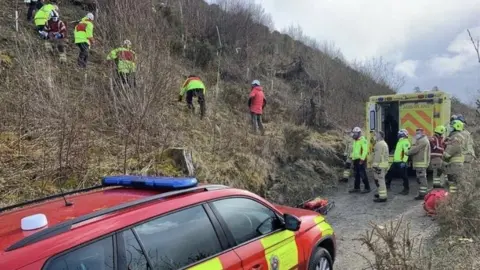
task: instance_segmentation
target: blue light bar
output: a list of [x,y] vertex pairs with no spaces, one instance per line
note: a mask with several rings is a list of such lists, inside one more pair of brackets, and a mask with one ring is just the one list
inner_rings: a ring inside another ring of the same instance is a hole
[[378,102],[381,102],[385,99],[383,97],[379,97],[378,100]]
[[427,98],[433,98],[434,96],[434,94],[432,93],[430,94],[429,95],[428,93]]
[[118,176],[106,176],[102,178],[102,185],[107,186],[120,186],[146,188],[144,187],[154,188],[177,189],[189,188],[197,186],[198,182],[196,178],[192,177],[174,177],[152,176],[146,176],[124,175],[120,175]]

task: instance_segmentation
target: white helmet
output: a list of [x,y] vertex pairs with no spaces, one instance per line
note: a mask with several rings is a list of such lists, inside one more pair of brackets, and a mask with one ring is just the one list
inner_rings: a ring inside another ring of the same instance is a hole
[[86,16],[88,19],[93,21],[94,20],[94,16],[93,13],[89,12]]
[[359,127],[354,127],[352,130],[353,133],[360,133],[361,132],[361,128]]
[[407,137],[408,137],[408,131],[405,129],[400,129],[398,133],[398,136]]
[[259,80],[255,80],[253,81],[252,81],[251,85],[255,85],[260,86],[260,84]]
[[126,39],[125,41],[124,39],[123,45],[127,47],[131,47],[132,44],[130,40]]
[[53,10],[50,12],[50,18],[55,22],[57,22],[59,19],[59,15],[57,11]]

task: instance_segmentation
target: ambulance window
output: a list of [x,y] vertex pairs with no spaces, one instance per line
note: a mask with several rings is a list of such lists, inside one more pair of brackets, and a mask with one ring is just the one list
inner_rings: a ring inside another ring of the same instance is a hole
[[245,198],[230,198],[228,199],[218,200],[211,203],[212,207],[221,217],[232,235],[237,245],[261,236],[283,228],[277,215],[269,208],[253,200]]
[[375,130],[376,124],[375,126],[376,120],[376,112],[372,110],[371,112],[370,110],[370,117],[369,121],[370,125],[370,130]]
[[127,230],[122,232],[117,235],[117,243],[118,265],[118,270],[145,270],[149,269],[148,264],[146,257],[135,236],[131,230]]
[[54,258],[50,262],[49,261],[44,269],[49,270],[84,269],[112,270],[114,269],[113,254],[113,242],[112,237],[108,237],[73,250],[67,253]]
[[223,251],[213,226],[202,205],[190,208],[169,214],[142,224],[133,228],[138,237],[153,265],[152,269],[179,269],[209,257]]

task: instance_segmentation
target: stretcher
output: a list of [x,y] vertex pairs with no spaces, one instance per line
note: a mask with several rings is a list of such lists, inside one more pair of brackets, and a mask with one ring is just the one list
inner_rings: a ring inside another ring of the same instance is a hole
[[327,199],[319,197],[316,197],[303,202],[301,204],[297,205],[297,208],[301,208],[314,211],[323,215],[327,215],[330,210],[335,206],[335,204],[332,200],[331,202]]

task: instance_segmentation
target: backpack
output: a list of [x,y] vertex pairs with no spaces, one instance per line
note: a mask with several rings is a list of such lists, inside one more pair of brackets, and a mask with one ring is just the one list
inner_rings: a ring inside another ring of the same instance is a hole
[[429,215],[435,215],[436,213],[436,208],[439,203],[448,196],[448,192],[446,190],[442,189],[432,189],[424,198],[424,209],[427,213]]

